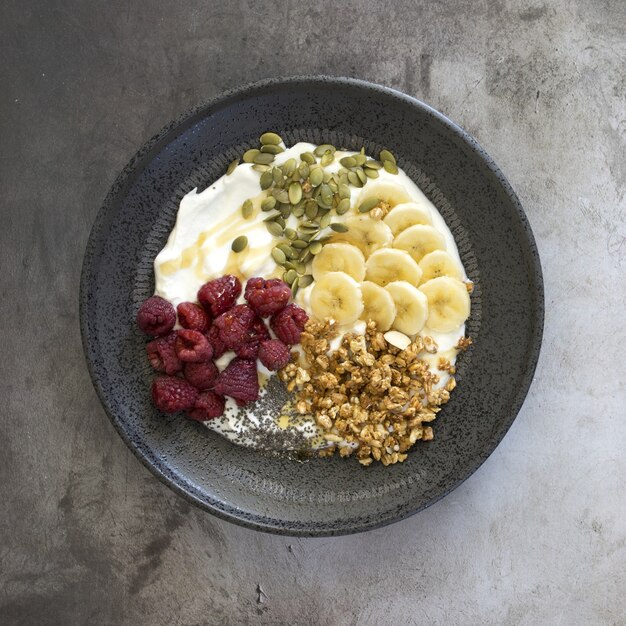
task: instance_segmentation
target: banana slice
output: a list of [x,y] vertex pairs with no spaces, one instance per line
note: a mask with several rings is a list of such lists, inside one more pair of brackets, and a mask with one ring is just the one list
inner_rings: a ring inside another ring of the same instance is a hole
[[345,220],[344,224],[348,227],[348,231],[344,233],[336,233],[333,237],[333,242],[344,241],[358,247],[363,253],[366,259],[375,251],[383,247],[390,246],[393,240],[393,236],[388,226],[381,221],[373,219],[366,215],[350,216]]
[[432,220],[429,208],[421,205],[415,202],[410,202],[395,206],[387,215],[383,220],[390,228],[394,237],[411,226],[419,224],[432,225]]
[[462,281],[463,274],[461,269],[455,259],[448,253],[443,250],[436,250],[427,254],[420,260],[419,265],[422,271],[422,282],[426,282],[434,278],[442,276],[448,276]]
[[322,249],[320,253],[315,256],[312,263],[312,274],[314,279],[317,280],[324,274],[330,272],[344,272],[359,282],[363,281],[366,272],[365,263],[365,259],[360,249],[355,246],[348,243],[327,243]]
[[359,195],[357,202],[357,206],[367,199],[372,198],[377,198],[383,202],[387,203],[392,208],[398,205],[412,201],[411,197],[403,186],[395,183],[385,182],[369,182],[363,189]]
[[409,227],[398,235],[394,240],[393,247],[407,251],[417,263],[427,254],[435,250],[445,250],[446,246],[444,236],[432,226],[419,224]]
[[396,306],[389,292],[375,283],[368,281],[361,283],[361,289],[364,307],[360,318],[366,321],[373,320],[380,331],[385,331],[390,328],[396,316]]
[[385,288],[391,295],[396,306],[396,316],[392,326],[395,329],[407,335],[414,335],[420,331],[424,326],[429,315],[428,308],[428,303],[426,295],[417,288],[406,281],[396,281],[388,284]]
[[441,276],[430,280],[421,285],[419,289],[426,297],[428,301],[428,327],[435,331],[442,332],[447,332],[457,329],[468,317],[470,313],[470,298],[465,285],[459,280],[446,276]]
[[332,317],[338,324],[350,324],[358,320],[363,310],[363,304],[361,290],[358,283],[350,276],[343,272],[329,272],[322,275],[320,279],[315,281],[310,296],[310,304],[314,316],[321,320]]
[[367,280],[372,281],[383,287],[389,283],[395,281],[406,281],[416,286],[419,285],[422,277],[422,271],[419,266],[408,253],[403,250],[388,248],[383,248],[373,253],[368,259],[365,265],[366,269],[366,276]]

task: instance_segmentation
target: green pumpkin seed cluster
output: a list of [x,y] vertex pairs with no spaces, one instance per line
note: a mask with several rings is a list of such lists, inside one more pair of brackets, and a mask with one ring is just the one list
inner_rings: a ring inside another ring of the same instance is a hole
[[[339,159],[340,168],[335,175],[323,169],[335,161],[336,148],[329,144],[318,145],[313,152],[303,152],[298,160],[292,157],[279,166],[272,166],[275,156],[284,151],[281,137],[272,131],[260,136],[260,148],[246,151],[242,158],[245,163],[252,163],[254,169],[261,172],[260,187],[269,194],[261,203],[261,210],[269,214],[264,220],[267,229],[274,237],[282,239],[272,250],[272,257],[276,263],[284,268],[283,279],[291,286],[294,297],[300,287],[304,288],[313,282],[312,276],[306,273],[306,266],[330,238],[320,236],[321,231],[327,228],[340,233],[348,230],[344,223],[332,221],[334,215],[342,215],[350,210],[351,187],[362,188],[368,180],[378,178],[380,168],[394,174],[398,172],[395,158],[387,149],[380,152],[380,161],[366,157],[363,149],[358,153]],[[252,214],[252,202],[246,199],[241,208],[243,218],[248,219]],[[287,227],[287,221],[292,214],[299,221],[296,229]],[[228,166],[227,174],[231,174],[240,162],[238,158]],[[361,204],[360,211],[365,212]]]

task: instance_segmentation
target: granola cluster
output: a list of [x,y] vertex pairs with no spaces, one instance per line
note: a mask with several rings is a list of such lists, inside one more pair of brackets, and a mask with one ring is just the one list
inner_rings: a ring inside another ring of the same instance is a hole
[[[303,355],[294,351],[291,362],[278,373],[289,391],[296,391],[295,407],[298,413],[313,416],[329,445],[320,451],[320,455],[329,456],[338,451],[341,456],[355,455],[363,466],[368,466],[375,460],[387,465],[405,461],[409,448],[419,440],[427,441],[433,438],[433,430],[428,424],[434,420],[442,405],[448,401],[456,382],[452,375],[443,388],[434,389],[440,378],[420,356],[424,352],[437,353],[437,345],[431,337],[417,338],[405,349],[401,350],[389,344],[373,322],[368,322],[365,334],[345,333],[338,349],[329,352],[330,340],[337,334],[332,321],[309,320],[300,338]],[[437,369],[453,374],[454,366],[446,359],[440,358]],[[468,346],[472,341],[466,338],[459,350]]]

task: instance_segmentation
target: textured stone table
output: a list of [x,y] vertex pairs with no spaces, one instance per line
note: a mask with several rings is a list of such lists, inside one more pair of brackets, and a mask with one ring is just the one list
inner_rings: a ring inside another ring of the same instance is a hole
[[[568,624],[624,624],[626,619],[626,407],[624,340],[626,333],[626,5],[620,0],[456,3],[395,1],[369,2],[219,2],[6,0],[0,6],[1,49],[0,146],[1,203],[0,288],[1,297],[0,614],[1,624]],[[367,534],[333,539],[293,539],[261,534],[223,522],[191,507],[151,476],[126,448],[101,409],[86,370],[79,338],[77,296],[81,261],[90,226],[111,182],[138,147],[177,114],[226,88],[265,77],[298,73],[350,75],[393,86],[428,102],[471,132],[501,166],[522,200],[536,236],[544,267],[547,307],[544,346],[530,394],[510,433],[484,466],[455,492],[416,517]]]

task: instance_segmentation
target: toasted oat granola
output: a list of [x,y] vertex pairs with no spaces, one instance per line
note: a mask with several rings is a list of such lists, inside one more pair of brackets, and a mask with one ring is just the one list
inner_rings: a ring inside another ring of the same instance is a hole
[[[340,347],[329,353],[330,341],[337,333],[332,321],[309,320],[301,337],[302,354],[294,352],[290,363],[278,373],[289,391],[296,391],[295,407],[298,413],[313,416],[329,445],[318,452],[322,456],[329,456],[337,452],[342,456],[356,455],[361,465],[368,466],[375,460],[387,465],[405,461],[408,450],[419,440],[425,441],[433,439],[433,429],[427,424],[434,420],[442,405],[448,401],[457,381],[451,375],[444,388],[434,389],[440,378],[420,356],[424,352],[437,353],[437,344],[429,337],[417,338],[403,351],[389,344],[373,322],[368,322],[365,335],[349,333],[343,336]],[[438,369],[453,374],[455,368],[448,360],[441,358]],[[457,347],[466,349],[472,341],[467,339]]]

